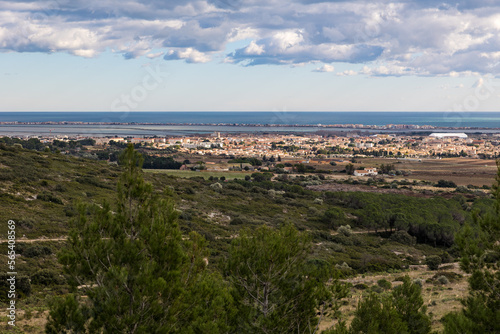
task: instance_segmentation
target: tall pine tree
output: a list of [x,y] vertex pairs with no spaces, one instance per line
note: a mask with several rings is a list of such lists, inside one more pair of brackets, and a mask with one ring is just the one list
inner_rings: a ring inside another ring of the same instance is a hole
[[331,265],[325,263],[322,267],[307,261],[310,250],[311,244],[308,236],[298,231],[291,225],[284,225],[278,230],[263,226],[253,231],[246,230],[241,233],[239,238],[234,239],[231,248],[227,266],[228,276],[234,287],[235,302],[238,306],[238,321],[235,333],[271,333],[276,334],[299,333],[312,333],[317,332],[317,326],[327,304],[329,309],[338,310],[339,306],[338,300],[347,294],[347,289],[336,280],[327,283],[332,277]]

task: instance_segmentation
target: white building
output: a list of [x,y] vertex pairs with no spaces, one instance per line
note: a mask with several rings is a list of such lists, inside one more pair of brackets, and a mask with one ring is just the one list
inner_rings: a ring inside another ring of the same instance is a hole
[[431,136],[429,137],[440,138],[452,137],[461,138],[468,138],[468,136],[464,133],[433,133],[429,135]]
[[378,175],[376,168],[366,168],[363,170],[355,170],[353,174],[355,176],[374,176]]

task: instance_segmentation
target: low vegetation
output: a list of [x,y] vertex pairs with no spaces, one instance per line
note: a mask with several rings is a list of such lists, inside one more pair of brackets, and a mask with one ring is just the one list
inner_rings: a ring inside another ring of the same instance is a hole
[[[487,194],[433,194],[421,196],[381,193],[312,190],[327,181],[317,175],[304,175],[293,178],[265,173],[211,175],[191,172],[182,178],[163,173],[141,173],[137,156],[129,151],[128,164],[116,165],[101,161],[62,155],[56,152],[27,150],[14,143],[4,143],[0,148],[0,199],[4,208],[0,213],[1,221],[15,219],[18,242],[16,263],[23,289],[19,288],[19,323],[26,332],[43,332],[50,305],[48,332],[63,333],[70,325],[81,329],[90,326],[111,332],[122,332],[133,324],[141,324],[143,331],[154,332],[154,322],[142,322],[134,317],[116,317],[109,321],[109,314],[144,306],[123,301],[144,297],[147,305],[167,332],[235,332],[258,333],[264,328],[271,332],[299,332],[317,331],[362,333],[373,327],[374,332],[423,333],[442,328],[441,317],[452,310],[435,309],[447,305],[420,303],[421,295],[445,292],[467,279],[458,272],[444,269],[462,257],[464,271],[471,274],[471,295],[464,304],[467,310],[480,307],[485,319],[477,319],[461,309],[443,319],[445,327],[452,334],[451,323],[468,329],[472,322],[481,321],[487,330],[486,320],[496,315],[491,311],[498,301],[490,287],[498,282],[493,265],[498,265],[497,231],[498,199]],[[171,259],[155,252],[161,251],[158,234],[172,241]],[[481,236],[488,250],[464,242],[470,235]],[[427,267],[435,272],[420,282],[412,273],[425,271]],[[371,312],[389,320],[371,324],[365,315]],[[408,301],[401,301],[410,291],[414,298],[411,310],[402,311]],[[185,304],[188,299],[199,305],[211,305],[209,313]],[[376,281],[354,283],[361,275],[379,275]],[[360,304],[352,305],[349,296],[362,291]],[[273,287],[267,303],[255,297]],[[113,262],[102,266],[96,258],[111,258],[105,254],[113,254]],[[270,267],[286,276],[265,277]],[[105,299],[116,285],[129,287],[113,293],[110,299]],[[172,304],[172,313],[160,312],[158,308]],[[131,193],[136,207],[124,207]],[[299,304],[288,303],[290,296],[301,296]],[[177,284],[166,286],[161,277],[169,277]],[[399,274],[399,284],[387,278]],[[161,295],[172,299],[157,299],[156,294],[164,289]],[[252,263],[255,267],[240,267],[241,263]],[[174,263],[176,267],[166,268],[161,264]],[[5,241],[0,254],[7,254]],[[80,266],[91,261],[96,267]],[[2,235],[6,235],[6,224],[2,224]],[[128,174],[126,166],[136,166]],[[139,254],[133,249],[148,249]],[[487,225],[489,233],[480,232]],[[466,292],[454,290],[461,297]],[[111,313],[98,313],[103,308]],[[23,240],[38,240],[29,244]],[[51,295],[61,296],[53,301]]]

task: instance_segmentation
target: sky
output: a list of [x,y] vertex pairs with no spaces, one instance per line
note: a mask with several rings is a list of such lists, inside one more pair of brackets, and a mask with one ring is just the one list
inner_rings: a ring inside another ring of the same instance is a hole
[[380,1],[262,0],[145,0],[78,0],[20,1],[0,0],[0,111],[450,111],[500,111],[500,2],[492,0],[429,1],[425,0]]

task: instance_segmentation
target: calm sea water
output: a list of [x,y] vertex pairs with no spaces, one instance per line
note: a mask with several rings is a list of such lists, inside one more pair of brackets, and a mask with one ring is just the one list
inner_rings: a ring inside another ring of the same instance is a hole
[[[484,132],[500,132],[496,128],[500,128],[500,112],[449,113],[441,112],[137,112],[123,113],[101,112],[0,112],[0,121],[37,122],[53,121],[123,123],[130,124],[73,125],[0,125],[0,135],[26,136],[37,135],[127,136],[168,135],[186,135],[196,133],[208,133],[216,131],[231,133],[238,132],[313,132],[326,129],[315,125],[346,124],[380,125],[397,124],[430,125],[438,127],[457,127],[488,128]],[[245,126],[245,124],[258,124],[263,126]],[[132,123],[153,123],[148,125]],[[372,130],[376,132],[384,132],[380,130]],[[158,125],[168,123],[172,125]],[[227,125],[222,127],[221,122]]]
[[126,113],[118,112],[0,112],[0,121],[38,122],[49,121],[66,121],[113,122],[128,123],[132,122],[151,123],[173,123],[178,124],[183,123],[212,124],[221,123],[244,124],[270,124],[293,125],[338,124],[356,124],[375,125],[398,124],[430,125],[444,127],[473,127],[500,128],[500,112],[383,112],[130,112]]

